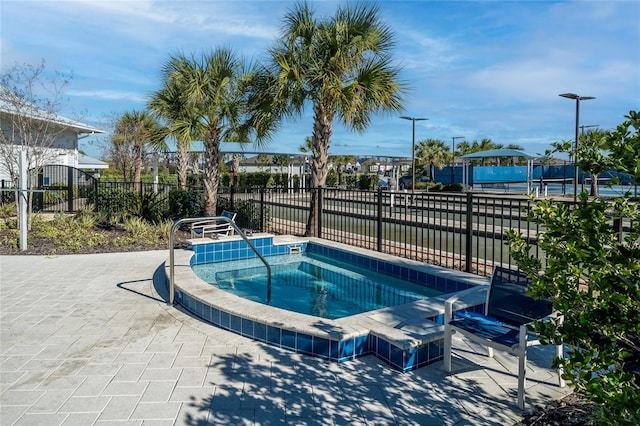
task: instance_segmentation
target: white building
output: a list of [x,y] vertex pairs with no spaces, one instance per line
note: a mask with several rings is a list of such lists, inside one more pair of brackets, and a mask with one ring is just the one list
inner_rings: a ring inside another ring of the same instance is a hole
[[[0,158],[0,180],[10,180],[10,175],[7,169],[9,157],[16,155],[15,166],[17,168],[17,155],[21,151],[23,143],[20,138],[29,131],[39,132],[47,132],[52,135],[45,148],[40,147],[40,158],[44,159],[40,165],[63,165],[83,169],[99,169],[109,167],[106,163],[79,153],[78,148],[78,141],[83,138],[95,134],[102,134],[106,131],[55,114],[42,112],[32,105],[28,105],[24,110],[18,111],[15,107],[0,99],[0,132],[2,136],[0,140],[0,146],[4,160]],[[33,123],[32,129],[24,130],[24,126]],[[25,149],[34,150],[34,146],[29,146]],[[40,140],[37,136],[33,140]]]

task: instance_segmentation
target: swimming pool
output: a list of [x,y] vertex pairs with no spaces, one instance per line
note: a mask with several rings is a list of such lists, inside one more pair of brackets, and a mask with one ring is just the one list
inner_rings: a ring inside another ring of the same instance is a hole
[[331,319],[341,318],[365,312],[413,302],[424,298],[437,296],[443,293],[426,286],[381,273],[373,273],[365,268],[359,267],[315,253],[297,253],[293,254],[270,256],[268,260],[272,271],[272,290],[268,301],[266,268],[257,258],[225,262],[221,264],[211,263],[193,265],[193,269],[197,276],[220,289],[247,299],[295,312]]
[[[216,264],[216,272],[229,272],[233,261],[249,261],[256,256],[239,236],[223,237],[218,240],[194,239],[190,248],[175,250],[174,267],[174,300],[186,310],[207,322],[245,337],[284,349],[333,361],[344,362],[366,355],[373,355],[397,370],[404,372],[413,370],[443,359],[443,301],[452,294],[477,285],[488,285],[488,278],[425,264],[317,238],[301,238],[290,236],[275,236],[267,234],[253,234],[249,239],[259,252],[271,263],[280,256],[300,253],[329,258],[366,271],[375,276],[383,274],[436,290],[443,294],[396,305],[332,319],[291,311],[240,297],[208,283],[196,275],[193,268],[203,264]],[[481,312],[484,299],[482,292],[476,292],[475,300],[460,300],[468,307]],[[168,284],[170,262],[165,262],[165,269]]]

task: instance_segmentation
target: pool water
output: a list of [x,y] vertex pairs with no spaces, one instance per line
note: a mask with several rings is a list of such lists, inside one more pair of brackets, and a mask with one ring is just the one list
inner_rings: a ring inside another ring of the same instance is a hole
[[[301,253],[266,257],[272,269],[271,306],[324,318],[335,319],[382,308],[413,302],[417,300],[440,295],[439,291],[421,285],[340,262],[315,253]],[[267,303],[267,283],[266,268],[258,258],[218,263],[193,265],[193,270],[201,279],[223,290],[244,298],[265,304]]]

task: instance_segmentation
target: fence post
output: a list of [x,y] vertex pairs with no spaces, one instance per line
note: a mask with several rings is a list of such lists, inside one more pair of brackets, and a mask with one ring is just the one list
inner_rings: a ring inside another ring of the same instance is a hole
[[472,265],[473,251],[472,247],[473,237],[473,192],[466,192],[466,241],[465,243],[466,247],[465,254],[466,262],[465,268],[466,272],[472,272]]
[[260,214],[260,232],[265,232],[265,188],[261,187],[259,191],[260,196],[259,198],[260,202],[259,206]]
[[622,218],[615,218],[613,222],[613,228],[614,230],[617,234],[618,240],[619,242],[623,242],[623,225]]
[[318,238],[322,238],[322,222],[323,200],[323,193],[324,187],[320,187],[316,189],[313,189],[318,191],[318,196],[317,201],[318,199],[317,212],[317,236]]
[[235,195],[235,191],[236,189],[234,185],[231,185],[230,190],[230,209],[231,211],[235,211],[234,204]]
[[94,195],[94,208],[95,212],[99,211],[98,205],[99,195],[99,179],[94,176],[93,175]]
[[68,212],[73,214],[74,210],[73,202],[74,200],[73,194],[74,172],[73,174],[74,170],[72,167],[67,167],[67,196]]
[[377,201],[377,251],[382,253],[382,197],[383,193],[381,188],[379,186],[377,193],[378,198]]

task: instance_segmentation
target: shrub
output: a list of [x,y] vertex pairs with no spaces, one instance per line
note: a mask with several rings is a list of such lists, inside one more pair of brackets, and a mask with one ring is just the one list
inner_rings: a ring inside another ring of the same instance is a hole
[[378,183],[378,175],[376,174],[364,174],[359,176],[358,185],[358,189],[363,190],[370,190],[375,188],[375,187]]
[[103,213],[109,216],[120,213],[128,212],[135,201],[137,196],[137,192],[130,190],[117,188],[99,189],[97,196],[96,208],[98,212]]
[[[575,205],[550,199],[536,200],[527,217],[545,231],[538,234],[538,246],[546,254],[546,263],[534,255],[530,243],[520,234],[513,231],[508,233],[512,256],[517,264],[533,281],[531,294],[541,297],[549,296],[555,307],[564,318],[563,322],[540,322],[534,325],[544,343],[566,342],[569,346],[567,358],[554,361],[555,366],[562,366],[565,370],[564,378],[574,385],[576,391],[599,405],[597,425],[640,424],[640,230],[635,224],[640,223],[640,206],[628,193],[610,202],[592,198],[583,190]],[[627,172],[637,183],[640,179],[640,171],[637,160],[640,156],[640,116],[632,110],[627,121],[611,134],[609,160],[620,171]],[[631,225],[623,232],[610,225],[625,218]]]
[[329,170],[329,171],[327,175],[326,182],[326,186],[328,187],[332,187],[337,186],[338,182],[338,173],[333,169]]
[[169,192],[169,217],[176,219],[179,218],[201,216],[203,209],[203,201],[200,193],[192,190],[174,189]]
[[142,194],[135,194],[127,210],[129,214],[155,224],[161,221],[165,212],[164,207],[167,196],[162,193],[146,192]]
[[7,218],[16,216],[17,210],[17,208],[15,202],[9,202],[1,204],[0,205],[0,218]]

